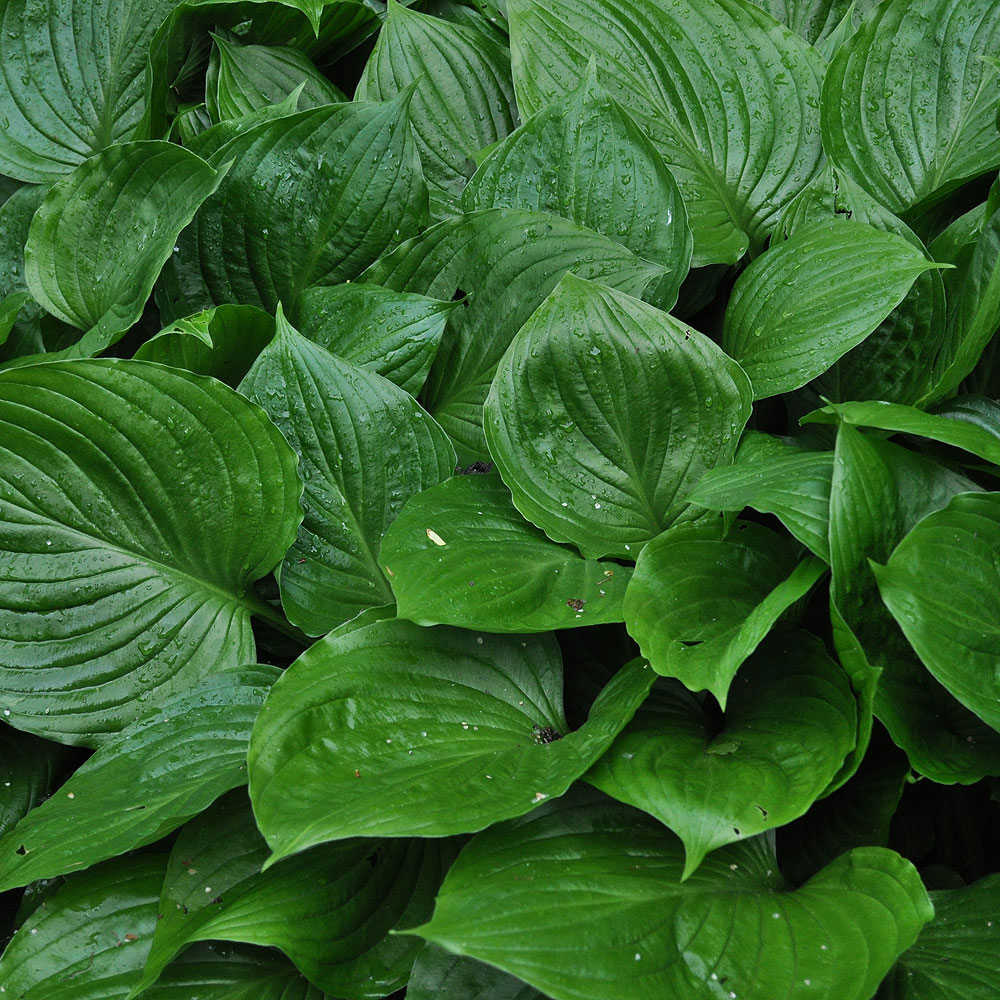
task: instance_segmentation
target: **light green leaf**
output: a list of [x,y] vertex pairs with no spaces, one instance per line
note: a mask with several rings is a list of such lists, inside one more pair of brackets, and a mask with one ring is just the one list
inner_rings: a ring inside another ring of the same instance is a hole
[[[178,240],[178,247],[164,271],[158,303],[170,319],[226,302],[257,305],[273,313],[279,301],[293,312],[304,289],[313,284],[337,284],[355,277],[398,240],[417,232],[426,218],[426,192],[416,147],[406,119],[411,91],[390,102],[328,105],[262,122],[230,139],[205,157],[215,166],[233,161],[226,177]],[[213,128],[200,138],[214,145]]]
[[681,843],[654,818],[593,795],[566,798],[478,835],[463,851],[444,882],[431,923],[415,931],[455,952],[484,960],[520,977],[558,1000],[634,1000],[639,996],[713,1000],[734,993],[742,1000],[868,1000],[898,954],[909,946],[934,913],[914,867],[895,853],[881,848],[863,848],[847,853],[797,890],[781,879],[770,841],[759,838],[715,852],[687,882],[680,883],[684,852]]
[[175,247],[175,241],[201,205],[218,187],[225,171],[215,169],[195,154],[169,142],[149,141],[112,146],[90,159],[50,189],[34,216],[25,248],[25,276],[29,291],[50,313],[88,333],[64,356],[87,356],[98,353],[115,341],[139,319],[159,272]]
[[4,0],[0,5],[0,36],[3,40],[4,73],[0,75],[0,173],[32,183],[50,183],[69,173],[90,156],[115,143],[147,138],[141,127],[147,53],[155,32],[177,0]]
[[346,96],[319,72],[307,56],[294,48],[245,45],[213,33],[214,47],[209,65],[206,89],[206,104],[213,123],[248,114],[270,105],[278,104],[304,84],[299,96],[298,110],[306,110],[328,104],[346,102]]
[[364,999],[382,998],[404,984],[421,943],[413,937],[387,936],[392,928],[426,919],[441,881],[458,848],[451,840],[349,840],[323,846],[260,872],[269,855],[243,791],[227,795],[181,831],[172,849],[159,902],[159,914],[148,962],[132,996],[156,979],[169,961],[190,942],[216,939],[276,947],[285,953],[308,978],[329,993]]
[[742,438],[733,466],[708,470],[695,487],[690,497],[692,503],[714,510],[740,511],[747,507],[777,516],[794,537],[823,560],[829,561],[828,525],[830,488],[833,472],[833,453],[806,450],[793,443],[751,430]]
[[453,478],[410,499],[386,534],[378,558],[388,574],[397,605],[397,615],[423,625],[447,624],[493,632],[530,632],[622,621],[622,601],[632,568],[583,558],[574,549],[556,544],[515,510],[509,492],[497,474],[469,474]]
[[428,942],[419,953],[407,989],[407,1000],[546,1000],[543,996],[534,988],[494,967],[456,955]]
[[1000,991],[1000,967],[996,961],[1000,950],[1000,875],[993,874],[961,888],[931,892],[930,897],[935,910],[935,918],[921,933],[915,944],[903,954],[878,995],[879,1000],[992,1000]]
[[650,300],[668,310],[675,304],[680,286],[690,267],[692,238],[680,192],[660,153],[621,105],[599,84],[593,63],[578,88],[547,105],[485,157],[462,194],[465,211],[499,207],[521,208],[554,213],[618,241],[641,257],[661,264],[669,270],[649,294]]
[[995,0],[891,0],[877,5],[859,29],[834,56],[824,81],[821,115],[824,148],[829,156],[891,211],[900,212],[946,194],[964,182],[1000,165],[1000,138],[996,126],[1000,79],[986,60],[1000,31],[1000,4]]
[[679,525],[658,536],[643,549],[625,595],[624,611],[627,628],[656,673],[679,679],[690,691],[710,690],[724,710],[730,684],[744,660],[749,657],[779,619],[795,602],[803,598],[826,572],[825,563],[812,555],[799,563],[793,546],[782,536],[761,525],[740,520],[724,539],[715,530],[697,525]]
[[725,715],[675,682],[660,682],[609,750],[587,774],[586,780],[618,799],[652,814],[672,829],[685,844],[684,880],[689,878],[710,851],[782,825],[802,815],[827,788],[856,742],[858,712],[846,673],[826,653],[821,641],[804,632],[783,631],[768,637],[737,674]]
[[388,0],[387,18],[359,83],[356,98],[360,100],[386,100],[416,84],[409,113],[437,218],[459,213],[462,189],[471,173],[470,159],[477,151],[507,136],[518,124],[508,50],[496,40],[470,28],[454,24]]
[[220,383],[140,361],[66,361],[22,368],[0,374],[0,551],[0,706],[13,725],[69,743],[98,745],[137,718],[145,706],[175,691],[187,690],[212,672],[256,660],[250,613],[276,618],[275,611],[252,596],[252,583],[275,568],[294,538],[301,515],[295,455],[262,410]]
[[509,209],[496,209],[475,213],[434,227],[422,236],[406,243],[364,272],[363,280],[401,291],[412,292],[447,301],[462,293],[470,296],[449,318],[442,344],[422,395],[426,406],[456,443],[463,463],[488,457],[482,425],[482,407],[498,364],[519,329],[567,271],[636,296],[664,272],[660,266],[636,257],[631,251],[601,235],[550,214]]
[[421,389],[436,355],[448,318],[460,303],[440,300],[366,284],[346,284],[306,289],[296,316],[298,327],[303,334],[332,353],[361,367],[374,371],[414,395]]
[[157,917],[157,902],[164,871],[164,855],[148,855],[118,858],[70,879],[28,917],[0,958],[0,980],[6,992],[19,1000],[125,1000],[145,963]]
[[445,433],[409,394],[380,376],[340,359],[298,333],[285,320],[279,308],[274,340],[265,348],[239,388],[262,406],[300,457],[300,471],[305,483],[302,501],[304,517],[295,541],[282,562],[279,578],[283,608],[289,620],[311,635],[322,635],[364,609],[391,603],[393,596],[378,560],[378,549],[386,530],[408,498],[452,475],[456,455]]
[[938,266],[902,237],[861,223],[829,220],[800,228],[790,239],[777,243],[752,263],[737,280],[727,307],[722,338],[723,348],[742,364],[753,385],[756,400],[796,389],[829,369],[833,363],[868,337],[902,300],[919,274]]
[[1000,493],[958,495],[944,508],[924,518],[898,544],[885,566],[873,566],[882,598],[927,669],[963,704],[991,727],[1000,731],[1000,680],[994,668],[1000,655],[1000,569],[993,554],[1000,550]]
[[694,237],[694,264],[735,263],[749,248],[760,253],[785,204],[802,188],[821,162],[818,114],[823,59],[813,49],[748,0],[672,0],[669,4],[649,0],[509,0],[509,15],[515,88],[522,113],[531,115],[579,85],[592,54],[609,93],[625,107],[663,155],[684,197]]
[[65,751],[57,745],[19,731],[0,723],[0,834],[7,832],[44,799],[53,787],[57,771],[64,762]]
[[277,860],[324,841],[353,836],[441,836],[478,830],[498,820],[527,812],[543,799],[560,796],[605,750],[648,692],[654,674],[637,660],[610,681],[581,728],[570,733],[562,712],[562,661],[554,638],[490,636],[442,627],[427,629],[402,620],[387,620],[321,640],[300,657],[276,684],[253,732],[250,754],[251,795],[258,822]]
[[199,683],[195,693],[182,693],[163,699],[158,710],[141,718],[108,741],[74,773],[52,797],[31,812],[0,840],[0,892],[36,880],[79,870],[160,839],[206,808],[221,794],[246,782],[246,755],[251,728],[268,689],[278,675],[277,668],[263,667],[224,672]]
[[731,463],[737,442],[750,413],[750,386],[742,370],[708,338],[665,313],[624,294],[568,274],[521,329],[500,364],[485,407],[486,441],[518,509],[556,541],[575,543],[586,557],[636,557],[641,546],[673,523],[698,516],[688,503],[688,493],[707,468]]

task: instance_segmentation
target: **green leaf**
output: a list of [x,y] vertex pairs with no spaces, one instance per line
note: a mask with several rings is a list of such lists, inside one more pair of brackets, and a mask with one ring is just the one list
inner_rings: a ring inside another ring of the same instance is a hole
[[522,114],[533,114],[578,85],[593,54],[604,85],[649,136],[678,180],[694,235],[694,264],[734,263],[750,248],[759,253],[784,206],[810,178],[821,159],[818,113],[823,59],[802,39],[798,38],[748,0],[678,0],[667,5],[649,0],[509,0],[509,14],[515,87]]
[[1000,165],[1000,139],[996,126],[1000,84],[995,70],[983,57],[989,54],[1000,29],[1000,4],[994,0],[957,0],[951,4],[933,0],[893,0],[877,5],[858,30],[834,56],[824,81],[821,115],[823,145],[828,155],[891,211],[900,212],[946,194],[964,182]]
[[586,780],[616,798],[652,814],[672,829],[685,845],[684,879],[688,879],[711,850],[783,825],[803,815],[834,779],[856,741],[858,709],[845,672],[827,655],[821,642],[807,633],[785,631],[767,638],[738,673],[724,717],[720,720],[711,703],[698,698],[676,682],[660,682],[603,758],[587,773]]
[[845,17],[857,8],[866,14],[875,4],[876,0],[862,0],[861,4],[851,0],[754,0],[759,5],[815,46],[832,36]]
[[399,616],[423,625],[447,624],[493,632],[530,632],[622,621],[622,601],[632,568],[582,558],[574,549],[556,544],[519,514],[498,474],[460,475],[411,498],[384,537],[379,557],[389,576]]
[[655,286],[649,298],[664,309],[671,309],[690,264],[693,243],[686,210],[675,180],[659,152],[620,104],[599,84],[593,63],[579,87],[544,107],[485,157],[462,194],[465,211],[498,207],[531,209],[560,215],[620,242],[641,257],[661,264],[669,270]]
[[519,329],[567,271],[638,296],[651,281],[662,275],[662,267],[636,257],[631,251],[601,235],[550,214],[509,209],[493,209],[443,223],[402,246],[366,271],[362,280],[401,291],[412,292],[447,301],[468,291],[469,299],[450,316],[442,344],[423,393],[424,403],[456,444],[463,463],[488,457],[482,424],[482,407],[498,364]]
[[562,666],[554,638],[487,636],[442,627],[426,629],[402,620],[388,620],[325,638],[302,655],[276,684],[253,732],[250,754],[251,795],[258,822],[277,860],[324,841],[353,836],[442,836],[478,830],[503,818],[523,814],[543,799],[560,796],[605,750],[648,692],[653,674],[637,660],[610,681],[582,728],[570,733],[562,711]]
[[426,919],[443,876],[458,847],[450,840],[350,840],[323,846],[260,872],[268,854],[244,792],[232,792],[183,829],[171,852],[159,902],[158,919],[146,968],[132,995],[154,981],[166,964],[190,942],[216,939],[276,947],[285,953],[308,978],[330,994],[366,998],[382,998],[404,984],[421,943],[413,937],[387,936],[392,928]]
[[296,316],[298,328],[306,336],[339,357],[377,373],[414,395],[421,389],[436,355],[448,318],[460,304],[370,285],[349,283],[340,285],[317,287],[306,290]]
[[275,322],[273,317],[255,306],[235,305],[222,305],[174,321],[136,350],[135,359],[155,362],[199,374],[213,376],[235,389],[249,370],[259,354],[274,336]]
[[927,516],[906,535],[893,552],[886,565],[873,567],[882,598],[927,669],[963,704],[994,729],[1000,731],[1000,679],[993,668],[1000,653],[1000,569],[993,555],[1000,547],[1000,493],[958,495],[943,509]]
[[25,249],[25,276],[30,292],[50,313],[88,333],[65,356],[86,356],[98,353],[115,341],[139,319],[159,273],[174,248],[176,238],[219,184],[225,171],[215,170],[197,155],[170,142],[151,141],[112,146],[90,159],[50,189],[34,216]]
[[692,503],[714,510],[740,511],[747,507],[777,516],[794,537],[824,561],[829,561],[828,527],[830,490],[833,471],[833,453],[807,450],[793,443],[755,431],[750,431],[742,438],[733,466],[708,470],[697,484],[690,497]]
[[256,660],[250,613],[276,618],[275,612],[252,596],[251,583],[273,570],[292,541],[301,516],[294,452],[260,409],[220,383],[143,362],[111,360],[60,362],[17,369],[0,374],[0,549],[5,553],[0,581],[0,702],[12,725],[66,742],[97,746],[138,717],[145,704],[189,688],[210,673]]
[[829,220],[801,228],[789,239],[774,245],[748,267],[738,279],[726,309],[722,346],[747,370],[757,400],[798,388],[829,369],[837,360],[868,337],[902,300],[919,274],[938,266],[902,237],[859,223]]
[[294,48],[245,45],[213,33],[214,47],[209,67],[206,94],[206,104],[213,123],[242,116],[270,105],[278,104],[304,84],[299,96],[298,109],[303,111],[323,105],[346,102],[346,96],[317,70],[309,58]]
[[145,962],[157,917],[157,903],[164,870],[164,855],[119,858],[70,879],[26,919],[0,958],[0,980],[6,992],[19,1000],[125,1000]]
[[0,723],[0,834],[7,832],[42,801],[50,792],[54,784],[57,770],[63,764],[65,751],[57,745],[18,731]]
[[[426,217],[426,192],[416,147],[406,117],[411,90],[392,102],[329,105],[265,121],[229,139],[205,157],[214,165],[233,164],[223,181],[178,240],[178,248],[165,269],[158,303],[170,319],[226,302],[257,305],[273,313],[279,302],[293,312],[304,289],[313,284],[337,284],[355,277],[399,239],[418,231]],[[212,129],[200,138],[212,142]]]
[[898,954],[910,945],[934,913],[914,867],[892,851],[868,847],[845,854],[798,890],[781,879],[770,842],[762,837],[716,852],[683,884],[683,845],[654,818],[596,796],[569,797],[478,835],[463,851],[442,885],[432,922],[414,931],[452,950],[488,962],[522,978],[558,1000],[633,1000],[638,996],[713,1000],[733,994],[743,1000],[868,1000]]
[[640,553],[634,575],[625,594],[624,611],[627,628],[656,673],[679,679],[690,691],[710,690],[724,710],[732,678],[783,614],[807,593],[827,571],[824,563],[813,555],[800,562],[792,545],[783,537],[757,523],[742,521],[723,539],[716,531],[697,525],[678,525],[652,540]]
[[636,556],[642,545],[672,524],[698,515],[689,507],[688,493],[706,469],[730,463],[750,410],[751,390],[743,371],[708,338],[665,313],[624,294],[568,274],[521,329],[500,364],[485,408],[486,441],[518,509],[556,541],[575,543],[587,558]]
[[269,687],[279,674],[275,667],[222,672],[199,683],[195,693],[181,693],[163,700],[158,710],[137,721],[106,743],[76,771],[52,797],[31,812],[0,841],[0,891],[38,879],[73,872],[141,846],[155,842],[206,808],[221,794],[246,782],[246,756],[251,728]]
[[546,1000],[536,989],[494,967],[450,953],[428,941],[418,955],[407,989],[407,1000]]
[[391,603],[393,596],[378,560],[378,549],[385,531],[409,497],[453,474],[456,453],[442,430],[409,394],[378,375],[340,359],[298,333],[285,320],[279,308],[275,334],[239,387],[264,408],[299,456],[305,487],[302,500],[304,516],[295,541],[282,562],[279,578],[283,608],[289,620],[311,635],[321,635],[365,609]]
[[0,6],[0,35],[3,39],[4,74],[0,75],[0,173],[32,183],[51,183],[71,171],[93,154],[113,144],[147,137],[141,128],[147,52],[157,29],[177,0],[22,0],[5,0]]
[[935,910],[935,918],[921,933],[915,944],[903,954],[879,993],[879,1000],[992,1000],[1000,990],[1000,969],[995,958],[1000,951],[1000,907],[997,902],[1000,891],[1000,875],[993,874],[961,888],[931,892],[930,897]]
[[444,21],[389,0],[387,18],[359,83],[356,98],[360,100],[386,100],[416,84],[409,115],[437,217],[458,213],[461,193],[471,171],[469,162],[474,153],[508,135],[518,124],[509,53],[500,43],[476,30]]

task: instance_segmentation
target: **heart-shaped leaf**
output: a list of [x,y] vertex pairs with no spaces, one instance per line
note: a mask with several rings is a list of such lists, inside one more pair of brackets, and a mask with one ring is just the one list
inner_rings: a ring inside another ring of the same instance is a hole
[[575,543],[587,558],[636,556],[640,547],[673,523],[694,517],[687,495],[707,468],[729,464],[750,411],[750,386],[742,370],[707,337],[640,300],[568,274],[522,328],[499,365],[485,408],[487,442],[517,508],[556,541]]
[[453,474],[456,455],[444,432],[410,395],[379,375],[337,358],[290,327],[279,310],[274,339],[259,357],[239,388],[263,407],[298,454],[305,487],[303,498],[304,518],[295,541],[282,563],[279,580],[283,607],[290,620],[311,635],[322,635],[366,608],[390,603],[393,596],[378,561],[378,549],[386,529],[409,497]]
[[453,478],[410,499],[386,534],[378,557],[390,578],[399,616],[424,625],[447,624],[493,632],[538,632],[552,629],[622,621],[622,601],[632,568],[583,558],[572,548],[556,544],[515,510],[509,492],[497,474],[470,474]]
[[0,437],[5,455],[0,467],[0,544],[4,569],[0,577],[0,697],[5,717],[19,727],[69,743],[98,745],[138,717],[149,702],[188,688],[210,673],[256,660],[250,613],[284,621],[252,594],[251,585],[275,568],[295,536],[301,516],[295,454],[261,409],[220,383],[141,361],[65,361],[17,369],[0,374]]
[[321,842],[351,836],[441,836],[478,830],[500,819],[526,812],[543,799],[561,795],[604,751],[647,694],[654,674],[637,660],[610,681],[581,729],[569,732],[562,710],[562,661],[554,638],[489,636],[443,627],[425,629],[403,620],[388,620],[330,635],[302,655],[277,683],[254,729],[250,754],[251,794],[258,823],[277,859]]

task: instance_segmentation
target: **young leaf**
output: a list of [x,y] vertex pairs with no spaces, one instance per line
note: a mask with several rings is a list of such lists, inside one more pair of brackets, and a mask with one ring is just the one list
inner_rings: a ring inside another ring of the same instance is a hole
[[133,723],[103,745],[46,802],[35,808],[0,840],[0,891],[38,879],[76,871],[160,839],[211,804],[220,795],[246,781],[246,756],[251,726],[277,673],[277,668],[262,667],[223,672],[200,683],[195,693],[180,693],[163,700],[158,710]]
[[478,958],[522,978],[558,1000],[633,1000],[636,996],[717,998],[735,993],[740,1000],[868,1000],[898,954],[910,946],[934,912],[914,867],[895,853],[881,848],[861,848],[843,856],[796,890],[781,879],[770,841],[760,838],[715,852],[687,882],[680,883],[684,853],[680,842],[651,817],[594,795],[568,797],[478,835],[462,852],[443,883],[432,922],[413,931],[456,952]]
[[4,457],[0,467],[0,547],[5,553],[0,589],[0,702],[6,718],[21,728],[72,743],[98,745],[136,719],[146,705],[220,670],[256,660],[250,613],[276,618],[275,612],[248,593],[254,581],[273,570],[294,538],[301,515],[295,453],[259,408],[220,383],[141,361],[65,361],[17,369],[0,374],[0,420]]
[[568,274],[522,328],[500,363],[485,408],[486,441],[518,509],[556,541],[575,543],[587,558],[636,556],[642,545],[672,524],[698,515],[689,507],[688,493],[706,469],[730,463],[750,410],[751,388],[741,368],[704,335],[637,299]]
[[364,609],[391,603],[392,594],[378,560],[378,549],[384,533],[408,498],[452,475],[456,455],[444,432],[410,395],[380,376],[336,357],[295,331],[278,311],[275,339],[265,348],[239,388],[263,407],[300,457],[300,470],[305,483],[303,498],[304,517],[293,546],[284,557],[279,577],[283,609],[290,620],[311,635],[322,635]]
[[622,621],[622,601],[632,568],[583,558],[574,549],[556,544],[519,514],[498,474],[470,474],[452,478],[411,498],[386,533],[378,559],[388,572],[399,616],[424,625],[447,624],[493,632],[530,632]]
[[578,85],[593,54],[603,82],[659,149],[681,188],[693,232],[695,264],[734,263],[751,247],[760,252],[783,207],[813,174],[821,158],[818,114],[822,60],[810,46],[748,0],[678,0],[667,5],[647,0],[510,0],[509,12],[515,88],[522,113],[533,114]]
[[407,989],[407,1000],[547,1000],[536,989],[494,967],[450,953],[428,941],[418,954]]
[[789,239],[774,245],[747,268],[737,281],[727,307],[722,338],[723,348],[745,367],[757,400],[798,388],[827,370],[833,363],[868,337],[901,301],[919,274],[938,266],[902,237],[859,223],[831,220],[801,228]]
[[609,682],[583,727],[570,733],[562,711],[562,668],[558,647],[552,637],[485,636],[445,627],[425,629],[402,620],[390,620],[328,636],[301,656],[276,685],[254,729],[250,753],[251,796],[258,822],[277,860],[324,841],[353,836],[442,836],[478,830],[496,821],[527,812],[545,798],[560,796],[605,750],[648,692],[654,674],[637,660]]
[[593,63],[577,89],[545,106],[520,128],[488,153],[461,195],[465,211],[501,207],[521,208],[558,214],[620,242],[641,257],[662,264],[668,271],[649,293],[650,300],[668,311],[676,302],[678,290],[690,267],[692,239],[684,204],[675,181],[658,150],[619,103],[599,84]]
[[11,829],[49,794],[53,786],[57,769],[64,759],[65,751],[57,745],[18,731],[0,723],[0,835]]
[[739,522],[725,539],[711,529],[694,525],[678,525],[652,540],[640,553],[634,575],[625,594],[624,611],[628,631],[658,674],[677,678],[691,691],[709,690],[725,710],[727,692],[737,671],[788,608],[807,594],[826,571],[825,563],[811,556],[800,562],[788,541],[766,527],[750,522]]

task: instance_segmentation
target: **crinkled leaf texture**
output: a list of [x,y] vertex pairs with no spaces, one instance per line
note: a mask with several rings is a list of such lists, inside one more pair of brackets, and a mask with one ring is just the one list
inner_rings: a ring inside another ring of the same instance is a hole
[[274,616],[272,609],[252,596],[252,584],[276,566],[293,540],[302,515],[295,454],[261,409],[221,383],[145,362],[110,360],[60,362],[17,369],[0,374],[0,562],[0,697],[5,717],[19,727],[70,743],[99,745],[168,693],[185,690],[209,674],[256,660],[250,613]]

